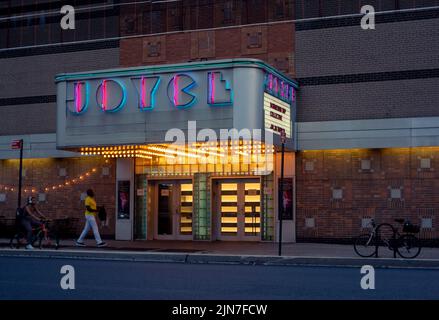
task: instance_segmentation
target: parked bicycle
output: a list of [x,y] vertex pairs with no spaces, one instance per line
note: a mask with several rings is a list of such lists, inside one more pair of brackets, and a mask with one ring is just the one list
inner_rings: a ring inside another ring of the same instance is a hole
[[411,223],[407,220],[401,219],[395,219],[395,222],[403,225],[402,233],[399,233],[398,228],[386,223],[376,225],[375,221],[372,218],[369,224],[371,228],[371,233],[363,234],[356,238],[354,242],[354,249],[357,254],[362,257],[378,257],[379,247],[386,247],[394,253],[394,258],[397,254],[403,258],[408,258],[408,259],[417,257],[421,251],[421,245],[419,240],[414,234],[419,233],[420,227]]
[[[58,249],[59,245],[59,237],[50,230],[49,225],[53,220],[46,219],[41,221],[42,225],[32,229],[32,238],[31,245],[40,249],[44,246],[52,246],[52,239],[54,239],[55,248]],[[10,247],[14,249],[18,249],[22,245],[26,244],[26,233],[21,226],[18,226],[18,232],[13,235],[10,240]]]

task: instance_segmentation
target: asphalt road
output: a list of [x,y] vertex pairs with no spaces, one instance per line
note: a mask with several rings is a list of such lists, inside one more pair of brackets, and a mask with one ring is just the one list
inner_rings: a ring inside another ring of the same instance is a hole
[[[439,271],[424,269],[375,269],[375,290],[362,290],[360,284],[362,275],[359,268],[328,267],[269,266],[186,264],[168,263],[150,263],[123,261],[115,261],[10,257],[0,257],[0,299],[174,299],[178,300],[207,299],[242,299],[246,300],[271,299],[439,299]],[[60,272],[62,265],[72,265],[75,270],[75,290],[63,290],[59,284],[63,276]]]

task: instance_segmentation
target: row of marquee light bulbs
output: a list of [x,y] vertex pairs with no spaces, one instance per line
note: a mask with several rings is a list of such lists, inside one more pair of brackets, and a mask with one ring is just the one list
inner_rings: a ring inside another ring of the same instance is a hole
[[237,154],[244,156],[263,154],[267,151],[274,152],[274,146],[269,147],[259,142],[255,144],[250,141],[234,141],[233,146],[228,146],[227,143],[221,143],[219,144],[215,142],[209,143],[193,143],[191,147],[183,145],[150,145],[142,146],[136,145],[105,147],[86,147],[80,149],[81,155],[89,156],[100,155],[106,158],[115,158],[136,157],[148,159],[152,159],[153,156],[160,157],[171,158],[173,159],[177,157],[200,158],[210,156],[224,157],[228,155],[226,152],[228,149]]
[[[62,189],[76,185],[83,182],[97,172],[97,168],[94,168],[86,172],[79,175],[75,178],[65,181],[61,184],[54,185],[48,186],[42,188],[32,187],[27,186],[22,187],[22,192],[27,193],[33,194],[40,193],[47,193]],[[13,192],[18,191],[18,186],[9,186],[0,184],[0,192]]]

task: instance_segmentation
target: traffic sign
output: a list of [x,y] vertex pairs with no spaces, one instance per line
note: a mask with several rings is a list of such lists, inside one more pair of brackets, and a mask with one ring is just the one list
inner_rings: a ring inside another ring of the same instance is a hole
[[22,147],[23,140],[13,140],[11,143],[11,148],[14,149],[21,149]]

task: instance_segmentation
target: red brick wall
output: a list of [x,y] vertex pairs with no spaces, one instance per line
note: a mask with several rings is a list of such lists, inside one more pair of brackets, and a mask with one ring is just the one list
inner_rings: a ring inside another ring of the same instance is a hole
[[[349,238],[366,231],[361,228],[361,221],[363,217],[374,218],[378,223],[387,222],[394,224],[394,218],[409,218],[413,223],[421,225],[421,218],[433,218],[433,229],[423,229],[421,236],[428,238],[439,238],[439,225],[437,220],[439,212],[439,148],[431,148],[377,149],[312,151],[298,152],[296,164],[297,180],[297,238]],[[401,199],[391,199],[391,188],[399,188],[401,192]],[[315,218],[315,228],[306,228],[305,223],[305,218]],[[333,189],[342,189],[342,199],[333,199]],[[370,161],[370,170],[362,170],[361,165],[361,159]],[[421,159],[430,159],[430,168],[421,168]],[[314,163],[307,168],[313,170],[306,170],[307,162]]]
[[[33,195],[38,198],[39,193],[46,193],[46,201],[37,204],[41,212],[51,218],[58,218],[66,216],[80,218],[78,229],[83,228],[84,205],[80,198],[82,194],[90,187],[95,191],[97,203],[106,207],[109,227],[101,230],[102,235],[113,237],[115,224],[115,162],[101,158],[66,158],[62,159],[34,159],[24,160],[23,167],[26,172],[23,181],[22,205],[24,205],[27,196]],[[6,202],[0,202],[0,215],[9,218],[14,218],[17,201],[18,171],[19,160],[1,160],[0,165],[0,193],[6,193]],[[55,189],[52,187],[62,185],[76,178],[77,182],[69,186]],[[67,177],[59,176],[61,167],[66,169]],[[103,175],[103,167],[109,168],[109,175]],[[16,188],[13,192],[4,190],[4,186]],[[84,179],[78,179],[82,175]],[[91,171],[96,168],[96,172]],[[50,190],[45,190],[46,186]],[[90,175],[86,176],[87,171]]]
[[148,65],[179,63],[204,59],[249,58],[254,58],[263,60],[281,71],[294,77],[294,23],[280,23],[266,26],[236,27],[211,31],[197,31],[164,35],[154,35],[137,38],[120,40],[120,65],[124,67]]

